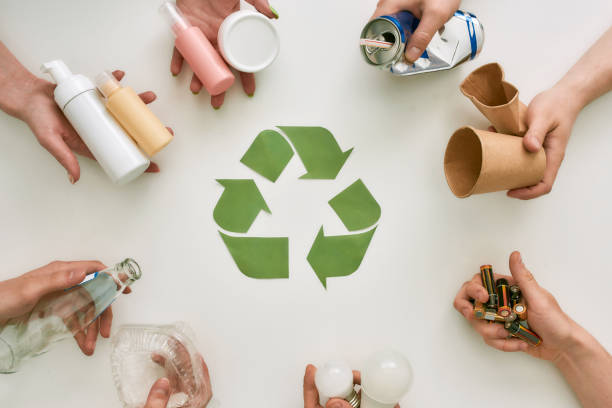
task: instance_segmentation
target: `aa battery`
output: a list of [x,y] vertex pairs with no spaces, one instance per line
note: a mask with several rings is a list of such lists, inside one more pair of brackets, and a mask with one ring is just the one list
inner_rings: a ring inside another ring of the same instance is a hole
[[542,340],[536,333],[520,324],[516,319],[515,321],[510,323],[509,328],[506,324],[506,329],[515,337],[519,338],[527,342],[532,345],[537,346],[541,344]]
[[524,302],[520,302],[515,304],[513,308],[513,312],[517,315],[520,320],[527,320],[527,306]]
[[512,309],[510,305],[510,297],[509,286],[507,280],[503,278],[496,281],[496,289],[498,304],[498,314],[505,318],[509,316],[512,313]]
[[497,311],[498,302],[497,295],[495,289],[495,284],[493,272],[491,265],[483,265],[480,267],[481,273],[481,277],[483,285],[487,291],[489,295],[488,301],[486,305],[487,309],[491,309]]
[[521,300],[521,295],[522,297],[521,291],[518,285],[513,285],[509,287],[511,288],[510,289],[511,305],[512,307]]

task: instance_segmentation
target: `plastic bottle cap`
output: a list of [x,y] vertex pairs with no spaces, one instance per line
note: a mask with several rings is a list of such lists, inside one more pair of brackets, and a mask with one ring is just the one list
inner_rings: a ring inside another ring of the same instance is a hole
[[58,86],[54,91],[54,96],[57,104],[62,110],[75,97],[82,93],[95,89],[95,85],[86,77],[82,75],[73,74],[66,64],[60,60],[55,60],[42,64],[41,72],[50,74]]
[[172,1],[166,1],[160,6],[159,11],[168,23],[172,29],[175,35],[177,36],[183,31],[192,26],[189,22],[180,11]]
[[96,86],[103,96],[107,98],[111,95],[117,90],[121,88],[121,86],[114,76],[108,71],[103,71],[96,76],[94,81]]

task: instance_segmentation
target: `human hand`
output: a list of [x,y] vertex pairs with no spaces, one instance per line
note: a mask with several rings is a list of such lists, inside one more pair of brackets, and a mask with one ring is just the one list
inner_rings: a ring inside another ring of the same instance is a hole
[[[183,392],[188,391],[176,386],[179,384],[185,384],[176,379],[160,378],[153,385],[148,396],[146,404],[143,408],[166,408],[167,404],[172,393],[177,392]],[[212,390],[208,368],[201,355],[199,356],[204,374],[205,386],[200,390],[202,394],[202,398],[198,398],[198,405],[188,405],[192,408],[205,408],[212,398]],[[165,367],[165,360],[162,356],[154,355],[152,360]]]
[[405,59],[411,63],[417,60],[421,56],[434,35],[453,15],[455,11],[459,8],[460,0],[379,0],[377,7],[372,18],[384,15],[392,14],[401,11],[408,11],[421,20],[406,46]]
[[[19,317],[29,314],[43,297],[58,294],[63,294],[64,290],[75,286],[82,282],[86,275],[105,269],[105,265],[97,261],[86,261],[66,262],[56,261],[47,265],[29,272],[21,276],[0,283],[0,326],[6,324],[10,319]],[[79,331],[74,335],[76,342],[84,354],[92,356],[96,344],[98,333],[107,339],[110,335],[113,314],[110,306],[85,330]],[[130,293],[128,289],[123,293]]]
[[537,152],[543,148],[546,154],[546,169],[542,181],[533,186],[515,189],[508,191],[508,196],[524,200],[532,199],[547,194],[551,191],[558,171],[562,163],[574,123],[582,107],[573,96],[559,84],[554,87],[539,94],[532,100],[528,107],[525,120],[528,128],[523,138],[523,146],[530,152]]
[[533,276],[523,263],[519,252],[514,251],[510,256],[509,265],[512,276],[508,276],[495,274],[495,279],[503,278],[507,279],[510,285],[517,284],[520,288],[523,296],[527,302],[529,327],[535,331],[542,339],[542,343],[538,347],[531,346],[521,340],[514,338],[509,338],[509,334],[502,324],[492,323],[474,318],[472,305],[469,299],[474,299],[484,304],[488,301],[489,296],[481,281],[480,274],[476,274],[471,280],[463,284],[454,301],[454,306],[470,323],[488,345],[502,351],[508,352],[523,351],[535,357],[546,360],[553,361],[561,355],[571,346],[574,334],[583,329],[564,313],[553,296],[538,284]]
[[[67,171],[69,180],[73,185],[80,179],[80,168],[79,163],[74,153],[96,160],[91,152],[58,107],[54,100],[53,93],[56,85],[42,79],[34,77],[24,88],[20,96],[23,100],[17,117],[26,122],[42,146],[53,155],[56,159]],[[148,91],[139,95],[144,102],[148,104],[156,99],[155,93]],[[152,162],[146,172],[159,172],[159,167]],[[117,70],[112,73],[119,80],[123,79],[125,72]]]
[[[218,51],[217,40],[217,35],[221,24],[228,15],[240,9],[240,0],[177,0],[177,6],[193,26],[199,27],[211,43]],[[255,6],[258,11],[269,18],[279,18],[278,14],[269,4],[267,0],[247,0],[247,2]],[[255,78],[253,73],[247,73],[239,72],[241,81],[244,91],[248,96],[253,97],[255,90]],[[171,73],[175,76],[179,74],[182,68],[183,62],[183,58],[175,46],[171,61]],[[194,94],[199,93],[203,85],[194,73],[191,80],[190,89]],[[219,109],[222,105],[225,97],[225,93],[217,95],[211,95],[211,104],[215,109]]]

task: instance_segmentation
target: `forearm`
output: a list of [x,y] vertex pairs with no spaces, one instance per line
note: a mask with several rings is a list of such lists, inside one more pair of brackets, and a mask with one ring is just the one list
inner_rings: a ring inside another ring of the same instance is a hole
[[0,40],[0,109],[12,116],[22,119],[21,115],[27,97],[36,86],[40,80],[26,69],[5,46]]
[[574,98],[576,103],[580,109],[599,97],[612,89],[612,58],[610,55],[612,48],[612,27],[610,27],[595,44],[593,44],[590,48],[559,82],[556,86],[567,89]]
[[582,405],[586,408],[606,408],[612,406],[612,357],[596,339],[578,325],[575,336],[567,350],[556,359],[554,363],[576,394]]

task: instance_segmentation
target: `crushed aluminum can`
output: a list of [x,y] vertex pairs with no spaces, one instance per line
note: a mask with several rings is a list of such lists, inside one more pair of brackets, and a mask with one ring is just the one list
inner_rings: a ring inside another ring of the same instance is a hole
[[434,36],[421,57],[411,64],[406,61],[404,55],[406,46],[420,21],[411,12],[403,11],[390,15],[380,16],[368,22],[362,31],[360,44],[363,57],[369,64],[374,65],[395,75],[404,76],[428,72],[450,69],[476,57],[481,50],[484,42],[484,29],[479,19],[473,13],[457,10],[451,18]]

